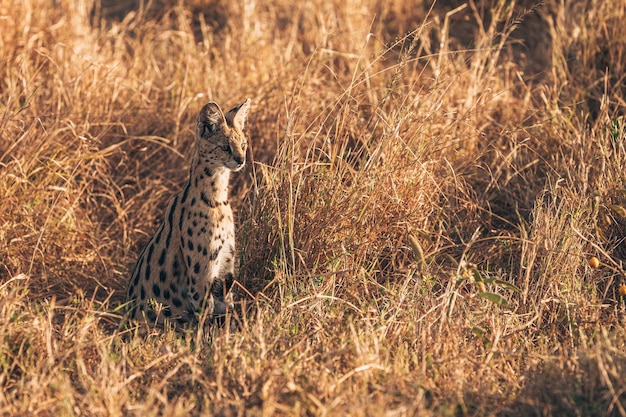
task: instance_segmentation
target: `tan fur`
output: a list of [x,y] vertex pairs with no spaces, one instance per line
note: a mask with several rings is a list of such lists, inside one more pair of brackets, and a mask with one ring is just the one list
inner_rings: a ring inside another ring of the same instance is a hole
[[243,129],[250,106],[250,98],[242,104],[235,107],[225,114],[215,102],[207,103],[200,111],[197,119],[195,138],[196,146],[191,166],[189,180],[183,190],[174,197],[168,206],[164,220],[142,252],[129,281],[127,296],[130,319],[156,323],[170,322],[175,325],[196,324],[204,311],[212,319],[223,317],[232,304],[232,296],[229,291],[234,281],[235,231],[232,210],[228,201],[228,189],[230,172],[240,170],[245,164],[247,141]]

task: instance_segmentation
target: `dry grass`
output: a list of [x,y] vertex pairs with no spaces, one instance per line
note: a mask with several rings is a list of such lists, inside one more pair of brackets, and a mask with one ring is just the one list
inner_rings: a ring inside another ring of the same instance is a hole
[[[617,290],[625,281],[626,240],[625,0],[580,2],[446,1],[418,5],[406,0],[228,2],[216,0],[134,2],[66,0],[0,1],[0,412],[4,415],[524,415],[626,415],[626,334],[623,301]],[[191,121],[202,104],[212,98],[227,107],[249,96],[254,102],[250,116],[251,164],[233,179],[239,232],[241,327],[237,333],[216,329],[209,346],[200,349],[183,337],[168,332],[145,339],[124,337],[118,330],[120,295],[139,251],[160,220],[166,202],[186,178],[192,139]],[[585,259],[598,255],[602,266],[592,270]]]

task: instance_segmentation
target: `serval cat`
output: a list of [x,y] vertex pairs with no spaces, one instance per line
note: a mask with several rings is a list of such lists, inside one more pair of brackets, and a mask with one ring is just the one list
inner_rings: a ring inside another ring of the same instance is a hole
[[232,295],[229,291],[234,281],[235,231],[232,211],[228,199],[228,192],[230,172],[241,170],[245,163],[247,140],[243,131],[250,105],[250,98],[224,114],[216,102],[207,103],[199,112],[195,130],[195,150],[191,165],[189,179],[183,190],[174,197],[167,207],[165,218],[141,253],[129,282],[126,299],[129,319],[149,324],[159,324],[170,323],[179,329],[188,326],[197,326],[205,313],[209,323],[223,320],[228,310],[232,308]]

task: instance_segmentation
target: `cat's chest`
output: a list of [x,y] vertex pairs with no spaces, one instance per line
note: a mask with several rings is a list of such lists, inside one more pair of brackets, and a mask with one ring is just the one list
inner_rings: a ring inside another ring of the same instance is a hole
[[186,220],[181,229],[181,234],[187,238],[193,238],[213,247],[214,242],[221,242],[234,238],[234,230],[233,215],[231,207],[227,203],[211,206],[213,207],[195,207],[191,204],[189,207],[183,208],[187,213],[183,216]]

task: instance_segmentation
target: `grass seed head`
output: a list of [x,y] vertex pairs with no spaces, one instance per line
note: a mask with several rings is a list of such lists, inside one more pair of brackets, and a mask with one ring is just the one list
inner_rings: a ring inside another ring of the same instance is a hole
[[594,256],[593,256],[589,258],[588,258],[587,262],[590,267],[596,269],[600,266],[600,262],[598,258]]

